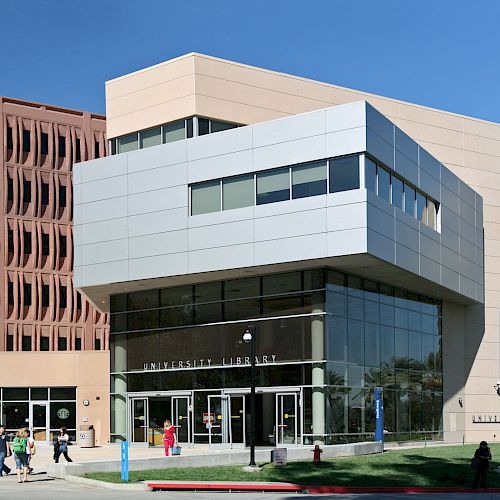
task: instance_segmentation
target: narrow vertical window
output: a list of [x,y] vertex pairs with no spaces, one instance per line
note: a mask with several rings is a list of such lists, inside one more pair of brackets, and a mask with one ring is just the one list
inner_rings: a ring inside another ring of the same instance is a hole
[[406,184],[404,184],[404,190],[405,208],[405,212],[413,217],[415,217],[415,197],[416,193],[414,189]]
[[48,149],[49,151],[48,142],[48,134],[43,132],[41,132],[40,152],[41,152],[42,155],[48,155]]
[[66,137],[64,136],[59,136],[58,139],[58,156],[62,158],[66,156]]
[[8,304],[10,305],[14,305],[14,286],[13,282],[9,281],[8,284]]
[[49,347],[50,343],[49,341],[49,337],[43,336],[41,337],[40,338],[40,351],[49,351]]
[[82,339],[80,337],[76,337],[75,340],[75,350],[81,351],[82,349]]
[[32,288],[30,283],[24,283],[23,287],[24,303],[25,306],[31,306],[31,292]]
[[435,230],[437,230],[437,205],[432,200],[428,199],[427,201],[428,213],[428,226]]
[[81,160],[81,142],[79,138],[76,138],[75,141],[75,160],[76,162],[80,162]]
[[198,134],[199,136],[209,134],[209,120],[205,118],[202,118],[198,117]]
[[186,119],[186,138],[192,138],[193,136],[193,117]]
[[60,245],[59,249],[60,255],[61,258],[65,258],[67,255],[67,237],[62,235],[60,237]]
[[109,142],[110,151],[111,155],[113,155],[117,154],[117,140],[115,139],[111,139]]
[[23,202],[26,203],[30,203],[31,201],[31,181],[25,179],[24,181],[23,179]]
[[26,152],[30,152],[31,144],[31,134],[29,130],[23,130],[23,135],[22,133],[23,141],[23,151]]
[[47,284],[42,284],[42,295],[41,299],[42,303],[42,307],[49,307],[50,295],[50,286]]
[[390,180],[391,182],[390,176],[391,177],[390,173],[382,167],[378,166],[377,172],[378,182],[378,196],[383,199],[389,202],[391,201]]
[[67,290],[66,286],[61,285],[59,288],[59,307],[62,308],[66,308],[67,306]]
[[67,338],[65,337],[59,336],[58,339],[58,350],[61,351],[66,351],[67,349]]
[[14,349],[14,339],[13,335],[7,335],[7,351],[13,351]]
[[22,351],[31,351],[32,343],[32,337],[27,335],[23,335],[22,338]]
[[42,256],[48,256],[50,251],[50,239],[49,234],[43,233],[42,234]]
[[377,164],[367,157],[365,157],[365,187],[369,190],[376,194],[377,192]]
[[94,349],[97,350],[101,350],[101,340],[100,338],[96,336],[94,343]]
[[62,185],[59,185],[59,207],[63,208],[66,207],[67,203],[67,191],[66,186]]
[[[98,141],[95,141],[94,144],[94,158],[96,159],[100,158],[100,145]],[[137,149],[136,147],[135,149]]]
[[12,127],[7,127],[7,149],[12,150],[13,148],[13,132]]
[[30,232],[25,231],[23,234],[24,254],[31,254],[32,250],[32,233]]
[[8,181],[7,192],[7,197],[8,201],[13,201],[14,195],[14,190],[13,179],[9,177],[7,183]]
[[14,251],[14,233],[12,229],[8,229],[8,251],[9,253],[13,253]]
[[392,204],[400,209],[403,209],[404,200],[403,199],[404,190],[403,189],[403,181],[396,177],[392,175]]
[[44,182],[42,182],[41,185],[41,204],[44,205],[48,205],[49,203],[49,184]]
[[416,193],[417,213],[417,220],[423,224],[427,224],[427,213],[426,198],[419,192]]

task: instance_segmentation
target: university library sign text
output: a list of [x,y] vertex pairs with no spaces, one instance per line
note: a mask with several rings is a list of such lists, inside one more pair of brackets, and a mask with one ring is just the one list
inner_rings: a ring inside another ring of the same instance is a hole
[[472,423],[500,423],[500,415],[495,414],[493,415],[472,415]]
[[[236,356],[234,357],[223,357],[217,360],[211,358],[201,359],[152,362],[145,362],[143,365],[143,371],[158,371],[200,368],[250,366],[250,356]],[[277,355],[275,354],[267,355],[255,356],[256,365],[273,364],[277,363]]]

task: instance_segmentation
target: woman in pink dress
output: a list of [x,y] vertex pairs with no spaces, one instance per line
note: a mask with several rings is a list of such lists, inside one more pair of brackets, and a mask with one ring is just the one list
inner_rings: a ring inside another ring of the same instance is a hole
[[175,427],[171,423],[168,419],[164,423],[164,430],[163,439],[165,452],[165,456],[169,456],[169,449],[173,447],[176,441]]

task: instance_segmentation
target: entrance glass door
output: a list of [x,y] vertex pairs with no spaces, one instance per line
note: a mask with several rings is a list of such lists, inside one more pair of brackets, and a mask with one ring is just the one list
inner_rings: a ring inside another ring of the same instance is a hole
[[30,417],[29,419],[32,436],[36,442],[49,442],[49,434],[48,403],[38,403],[30,403]]
[[230,431],[231,447],[245,447],[245,396],[241,395],[231,395],[229,398]]
[[132,443],[147,443],[148,435],[147,437],[148,423],[148,398],[133,398],[131,401],[132,427]]
[[230,427],[229,423],[230,407],[229,409],[230,401],[229,396],[226,395],[220,396],[213,395],[208,397],[208,414],[203,416],[209,431],[209,445],[212,446],[214,445],[226,447],[230,447]]
[[171,412],[172,416],[172,423],[176,429],[177,442],[185,444],[191,444],[191,421],[190,402],[190,398],[186,396],[179,396],[177,397],[172,397],[172,408]]
[[276,393],[276,437],[277,445],[298,445],[298,424],[299,420],[298,395],[297,393]]

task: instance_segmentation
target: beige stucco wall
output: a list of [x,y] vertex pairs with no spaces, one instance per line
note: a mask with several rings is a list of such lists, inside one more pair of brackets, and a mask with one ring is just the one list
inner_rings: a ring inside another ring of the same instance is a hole
[[[190,54],[106,83],[108,137],[114,137],[194,114],[245,124],[256,123],[294,114],[359,100],[366,99],[484,197],[485,262],[485,309],[479,306],[464,309],[449,307],[444,329],[446,338],[443,349],[445,360],[446,397],[444,423],[449,440],[461,441],[464,433],[466,440],[500,439],[500,424],[472,424],[472,414],[500,414],[500,400],[492,387],[500,377],[499,359],[500,297],[500,144],[500,124],[494,123],[336,86],[198,54]],[[458,406],[458,396],[463,398],[463,407]]]
[[[34,355],[30,352],[0,352],[1,380],[1,387],[77,387],[77,441],[78,439],[78,426],[92,424],[95,430],[97,444],[109,444],[110,399],[109,392],[109,351],[89,351],[75,352],[39,352]],[[87,408],[83,404],[83,400],[89,400],[90,404]],[[88,422],[83,422],[83,417],[88,417]]]

